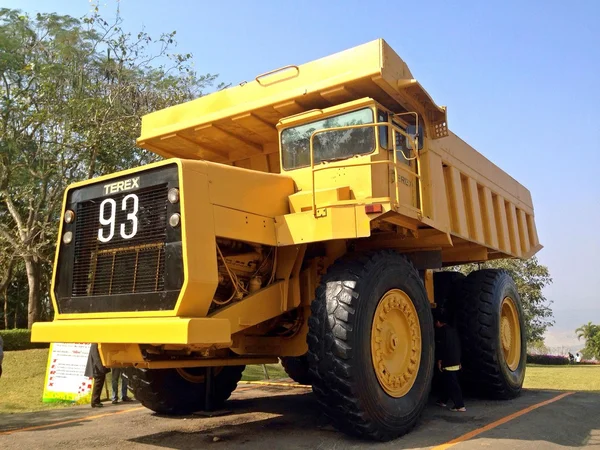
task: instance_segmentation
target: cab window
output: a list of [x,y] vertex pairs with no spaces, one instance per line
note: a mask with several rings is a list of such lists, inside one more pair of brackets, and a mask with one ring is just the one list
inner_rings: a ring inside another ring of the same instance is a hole
[[[310,137],[314,132],[322,129],[374,123],[373,109],[368,108],[349,112],[283,130],[281,134],[282,167],[287,170],[310,166],[310,156],[309,145]],[[315,165],[321,162],[345,159],[358,155],[371,153],[375,147],[375,134],[373,126],[353,129],[325,131],[314,136],[313,141]]]
[[[410,166],[410,160],[408,160],[404,157],[412,158],[412,150],[408,147],[407,142],[405,136],[396,131],[395,138],[397,157],[398,162],[406,164]],[[395,125],[403,130],[406,130],[403,126],[398,123],[394,121],[394,125]]]
[[[385,149],[389,149],[388,142],[388,126],[378,126],[379,139],[379,143],[380,147]],[[378,123],[382,122],[387,123],[388,121],[388,113],[378,109]]]

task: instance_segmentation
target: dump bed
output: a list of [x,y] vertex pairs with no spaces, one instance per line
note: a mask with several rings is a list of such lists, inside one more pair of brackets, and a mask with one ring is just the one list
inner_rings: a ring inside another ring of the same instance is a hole
[[[417,111],[426,124],[427,144],[422,156],[424,175],[423,211],[425,227],[445,233],[452,248],[444,250],[448,261],[462,262],[508,256],[529,257],[540,249],[535,226],[531,197],[528,190],[447,129],[445,108],[437,105],[412,75],[406,64],[384,40],[380,39],[300,66],[293,65],[260,75],[254,80],[175,106],[144,116],[138,145],[165,157],[176,157],[207,160],[265,172],[280,172],[277,124],[283,118],[315,109],[319,110],[366,97],[371,98],[395,113]],[[436,246],[440,241],[436,235],[432,237]],[[473,252],[473,246],[484,253]]]
[[[434,127],[437,138],[447,135],[445,109],[437,106],[417,81],[413,79],[407,66],[385,41],[377,40],[300,66],[293,65],[257,76],[255,80],[144,116],[138,145],[166,157],[199,158],[249,167],[251,158],[263,161],[261,169],[267,169],[266,161],[277,163],[278,157],[267,158],[263,156],[278,153],[278,138],[276,124],[284,117],[314,109],[320,109],[369,96],[396,113],[408,110],[421,112]],[[279,171],[279,164],[268,164],[269,171]]]

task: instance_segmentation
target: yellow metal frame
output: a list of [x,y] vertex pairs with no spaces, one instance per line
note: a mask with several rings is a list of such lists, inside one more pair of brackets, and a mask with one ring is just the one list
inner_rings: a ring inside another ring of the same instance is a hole
[[85,319],[63,320],[57,320],[53,322],[39,322],[35,324],[34,342],[44,342],[53,341],[58,335],[61,342],[96,342],[108,344],[179,344],[200,343],[217,348],[228,348],[232,343],[230,321],[225,319],[205,318],[151,317],[133,319],[123,318],[115,319],[91,320],[86,317]]

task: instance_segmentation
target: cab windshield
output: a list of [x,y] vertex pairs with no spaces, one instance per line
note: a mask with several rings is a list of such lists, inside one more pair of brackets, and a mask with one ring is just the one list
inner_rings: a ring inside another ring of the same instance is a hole
[[[365,108],[283,130],[281,134],[282,166],[287,170],[310,166],[310,160],[309,143],[310,137],[315,131],[330,128],[374,123],[373,109]],[[320,133],[314,136],[313,141],[315,165],[321,162],[345,159],[357,155],[372,153],[375,147],[375,136],[374,127],[366,127],[346,130],[336,130]]]

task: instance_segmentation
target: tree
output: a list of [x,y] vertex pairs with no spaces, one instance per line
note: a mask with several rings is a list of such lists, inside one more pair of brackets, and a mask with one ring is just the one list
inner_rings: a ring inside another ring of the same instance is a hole
[[110,23],[100,17],[97,6],[92,14],[82,19],[54,14],[37,14],[35,18],[16,10],[0,8],[0,247],[9,246],[13,257],[0,261],[0,274],[12,272],[7,270],[15,257],[22,261],[28,284],[28,327],[42,317],[45,295],[54,249],[63,191],[70,182],[142,164],[157,159],[156,155],[134,147],[142,115],[202,95],[205,88],[213,84],[217,76],[209,74],[200,76],[190,68],[191,55],[172,54],[175,32],[164,34],[155,39],[143,31],[135,35],[122,31],[120,15]]
[[450,268],[452,270],[457,270],[467,274],[474,270],[489,268],[502,269],[508,271],[515,282],[521,298],[525,320],[527,337],[530,344],[543,339],[544,332],[554,324],[553,313],[551,307],[552,301],[546,299],[543,293],[543,288],[553,282],[547,267],[539,263],[537,257],[533,257],[527,260],[517,259],[509,259],[495,260],[482,263],[471,264]]
[[548,354],[549,350],[545,343],[543,339],[539,339],[539,340],[530,341],[528,344],[528,352],[532,354]]
[[586,344],[585,348],[582,351],[584,358],[588,359],[595,358],[600,359],[600,325],[596,325],[589,321],[588,324],[583,325],[575,330],[576,333],[579,340],[584,339]]

